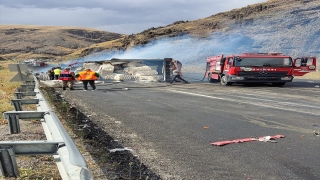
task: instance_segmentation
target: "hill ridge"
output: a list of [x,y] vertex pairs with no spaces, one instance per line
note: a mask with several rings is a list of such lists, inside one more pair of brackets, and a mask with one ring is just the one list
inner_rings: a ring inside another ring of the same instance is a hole
[[[273,50],[276,46],[294,55],[300,55],[304,50],[306,54],[318,54],[320,47],[318,41],[320,37],[319,18],[315,15],[320,8],[320,1],[306,0],[269,0],[269,1],[231,10],[193,21],[177,21],[163,27],[153,27],[136,34],[126,35],[87,28],[45,26],[43,29],[44,33],[32,34],[38,26],[31,26],[28,31],[22,32],[20,37],[4,28],[8,25],[0,25],[0,33],[6,35],[0,41],[0,57],[21,59],[30,58],[76,59],[78,57],[83,57],[95,53],[103,51],[123,51],[138,46],[143,46],[155,40],[186,35],[193,37],[207,38],[218,32],[222,32],[228,34],[239,34],[244,36],[244,41],[248,40],[252,42],[252,46],[253,50],[267,52]],[[17,25],[14,29],[17,31],[21,30],[23,26]],[[308,28],[313,27],[303,32],[302,28]],[[284,42],[292,45],[285,47]],[[48,33],[51,27],[53,34]],[[303,42],[304,48],[298,45]],[[309,40],[302,40],[301,36]],[[300,35],[297,38],[296,34]],[[315,40],[317,42],[310,42]]]

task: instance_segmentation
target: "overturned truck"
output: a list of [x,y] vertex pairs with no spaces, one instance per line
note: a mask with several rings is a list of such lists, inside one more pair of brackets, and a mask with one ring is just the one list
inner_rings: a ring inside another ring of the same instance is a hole
[[84,69],[90,69],[99,73],[102,80],[107,81],[138,81],[161,82],[167,82],[171,81],[171,74],[170,70],[172,58],[157,59],[116,59],[114,58],[110,60],[96,61],[87,61],[83,63],[81,67],[78,67],[75,71],[76,73]]

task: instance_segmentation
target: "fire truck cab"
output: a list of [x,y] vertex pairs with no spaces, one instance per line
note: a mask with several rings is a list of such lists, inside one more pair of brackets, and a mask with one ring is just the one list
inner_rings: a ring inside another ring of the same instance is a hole
[[209,79],[207,80],[211,82],[219,80],[222,85],[231,85],[234,83],[239,83],[243,84],[248,83],[270,83],[274,86],[283,86],[287,82],[292,82],[294,76],[302,76],[310,72],[316,71],[316,57],[304,57],[293,59],[289,56],[281,53],[243,53],[236,55],[229,55],[225,56],[223,55],[211,56],[207,58],[206,63],[207,63],[205,76]]

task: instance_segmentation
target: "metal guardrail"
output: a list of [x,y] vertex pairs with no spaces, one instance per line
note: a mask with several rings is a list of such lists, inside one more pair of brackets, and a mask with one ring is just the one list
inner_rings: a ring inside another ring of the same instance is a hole
[[[34,76],[35,81],[25,81],[25,84],[21,85],[14,94],[16,99],[11,100],[11,104],[15,107],[15,111],[8,111],[3,113],[4,117],[8,120],[9,129],[11,134],[15,134],[20,132],[19,119],[34,119],[36,118],[41,119],[41,123],[47,138],[47,141],[0,141],[0,176],[15,177],[19,177],[18,167],[16,162],[15,155],[33,155],[37,154],[48,155],[53,155],[61,176],[65,180],[93,180],[92,174],[91,174],[83,157],[71,138],[66,131],[54,111],[50,110],[50,107],[44,97],[39,88],[39,83]],[[21,106],[25,104],[37,104],[37,111],[23,111]],[[21,99],[26,96],[36,96],[36,99]]]

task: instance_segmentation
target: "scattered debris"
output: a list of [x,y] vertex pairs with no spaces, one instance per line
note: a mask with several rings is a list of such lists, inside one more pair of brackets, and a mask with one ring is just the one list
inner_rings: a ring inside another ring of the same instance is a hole
[[90,126],[86,124],[82,127],[85,128],[90,128]]
[[263,142],[272,142],[276,143],[276,141],[272,139],[276,139],[275,138],[271,138],[271,136],[266,136],[258,138],[258,141]]
[[320,128],[320,125],[315,125],[317,124],[313,125],[314,127],[319,128]]
[[122,151],[132,151],[132,149],[128,149],[127,147],[123,148],[117,148],[109,150],[110,152],[110,153]]
[[277,142],[273,140],[277,139],[286,137],[283,135],[282,135],[274,135],[276,136],[271,136],[255,137],[247,138],[232,140],[223,141],[210,143],[210,144],[218,146],[223,146],[229,144],[239,143],[246,142],[258,141],[263,142]]

